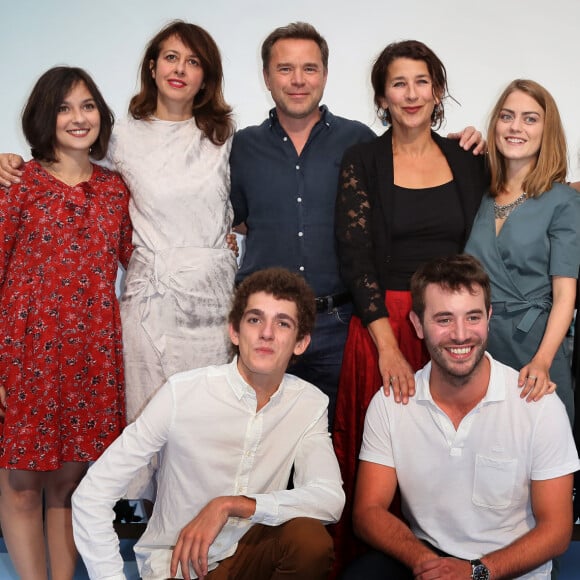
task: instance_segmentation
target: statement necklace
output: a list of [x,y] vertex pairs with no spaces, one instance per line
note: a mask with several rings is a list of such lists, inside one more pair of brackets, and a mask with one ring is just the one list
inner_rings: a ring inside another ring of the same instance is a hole
[[527,197],[526,192],[523,192],[519,197],[512,202],[508,204],[504,205],[498,205],[494,200],[494,213],[495,219],[506,219],[512,212],[516,208],[521,205],[526,201]]

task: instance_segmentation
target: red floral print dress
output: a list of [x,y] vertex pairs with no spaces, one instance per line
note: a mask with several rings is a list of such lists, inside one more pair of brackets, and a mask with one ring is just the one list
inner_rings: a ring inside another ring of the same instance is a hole
[[6,389],[6,415],[0,426],[0,468],[45,471],[59,469],[63,462],[95,460],[120,433],[124,425],[125,407],[120,315],[115,290],[118,262],[127,265],[132,249],[128,205],[129,193],[121,177],[108,170],[94,165],[90,180],[71,187],[52,177],[34,160],[26,164],[21,184],[0,188],[0,385]]

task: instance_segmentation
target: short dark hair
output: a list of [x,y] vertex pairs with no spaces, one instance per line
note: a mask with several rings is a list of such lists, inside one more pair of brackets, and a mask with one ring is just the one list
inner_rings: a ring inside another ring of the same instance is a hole
[[23,110],[22,117],[22,128],[25,137],[31,147],[31,154],[34,159],[50,162],[56,162],[56,124],[59,107],[73,88],[79,83],[84,84],[94,100],[100,116],[100,130],[97,139],[91,148],[91,156],[97,160],[104,158],[106,154],[114,121],[114,116],[93,80],[87,72],[80,68],[74,67],[60,66],[49,69],[38,79]]
[[180,20],[174,20],[159,31],[150,41],[146,47],[140,69],[140,78],[141,84],[139,93],[132,97],[129,107],[129,113],[136,119],[147,119],[155,112],[157,105],[158,88],[151,72],[151,62],[157,62],[161,49],[161,44],[166,40],[175,36],[199,58],[203,72],[203,88],[195,95],[192,106],[192,114],[199,129],[216,145],[223,145],[233,133],[234,127],[231,107],[226,103],[223,92],[223,68],[219,48],[210,34],[200,26]]
[[312,333],[314,327],[316,316],[315,296],[313,291],[302,277],[283,268],[269,268],[252,273],[240,284],[235,293],[233,303],[228,320],[236,332],[239,332],[241,320],[247,307],[249,296],[261,292],[271,295],[277,299],[292,301],[296,304],[298,321],[297,341]]
[[320,50],[323,65],[325,70],[328,70],[329,50],[327,42],[312,24],[301,22],[294,22],[286,26],[280,27],[272,31],[264,41],[261,48],[261,54],[263,65],[263,70],[267,71],[269,67],[271,56],[271,51],[274,44],[280,40],[289,39],[293,39],[312,40],[317,44]]
[[436,284],[445,289],[453,292],[463,289],[468,289],[471,293],[475,293],[476,287],[480,287],[483,291],[486,310],[488,313],[491,303],[491,289],[489,277],[480,262],[474,257],[468,254],[458,254],[434,259],[420,266],[411,279],[412,311],[423,321],[425,306],[425,292],[428,284]]
[[[433,51],[422,42],[414,40],[405,40],[387,45],[377,58],[373,66],[371,74],[371,82],[374,92],[374,100],[378,114],[382,110],[381,101],[385,94],[385,89],[390,63],[399,58],[407,58],[413,60],[425,62],[432,81],[433,95],[439,100],[439,104],[435,107],[431,117],[432,125],[436,129],[440,127],[444,119],[444,110],[443,99],[449,95],[446,70],[442,62]],[[388,109],[385,116],[388,123],[393,123]]]

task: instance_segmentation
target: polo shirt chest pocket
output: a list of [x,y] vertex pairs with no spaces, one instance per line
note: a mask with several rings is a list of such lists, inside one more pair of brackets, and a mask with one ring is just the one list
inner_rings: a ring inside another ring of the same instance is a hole
[[511,504],[514,494],[516,482],[517,470],[517,459],[498,459],[482,456],[484,455],[476,455],[474,479],[472,500],[475,505],[488,508],[503,508],[507,507]]

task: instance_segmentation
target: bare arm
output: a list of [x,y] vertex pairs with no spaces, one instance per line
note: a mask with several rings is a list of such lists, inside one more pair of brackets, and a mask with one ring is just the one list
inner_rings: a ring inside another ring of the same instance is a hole
[[412,569],[426,561],[432,560],[438,556],[427,548],[400,519],[388,511],[396,490],[397,482],[396,470],[391,467],[365,461],[360,461],[353,510],[353,523],[356,534],[370,545],[394,557]]
[[216,498],[208,503],[191,522],[184,527],[180,533],[172,555],[170,571],[172,577],[176,576],[179,564],[184,580],[190,580],[189,562],[197,575],[202,580],[208,573],[208,556],[209,548],[225,525],[229,517],[249,518],[254,514],[256,506],[256,500],[243,496],[225,496]]
[[20,182],[20,178],[23,173],[21,169],[24,162],[23,158],[17,154],[7,153],[0,153],[0,185],[9,186]]
[[[554,276],[552,280],[553,304],[548,320],[545,332],[537,352],[529,363],[520,370],[518,385],[526,388],[522,389],[521,397],[528,396],[528,400],[539,400],[545,392],[553,391],[556,386],[550,387],[550,381],[549,370],[555,355],[566,335],[571,323],[575,306],[576,287],[577,281],[573,278]],[[535,383],[536,391],[530,392],[528,387]],[[530,377],[537,377],[530,382]]]
[[490,569],[492,579],[512,578],[521,576],[564,552],[568,547],[571,539],[573,522],[572,498],[573,474],[542,481],[531,481],[531,501],[537,526],[505,548],[489,554],[482,558],[483,563]]

